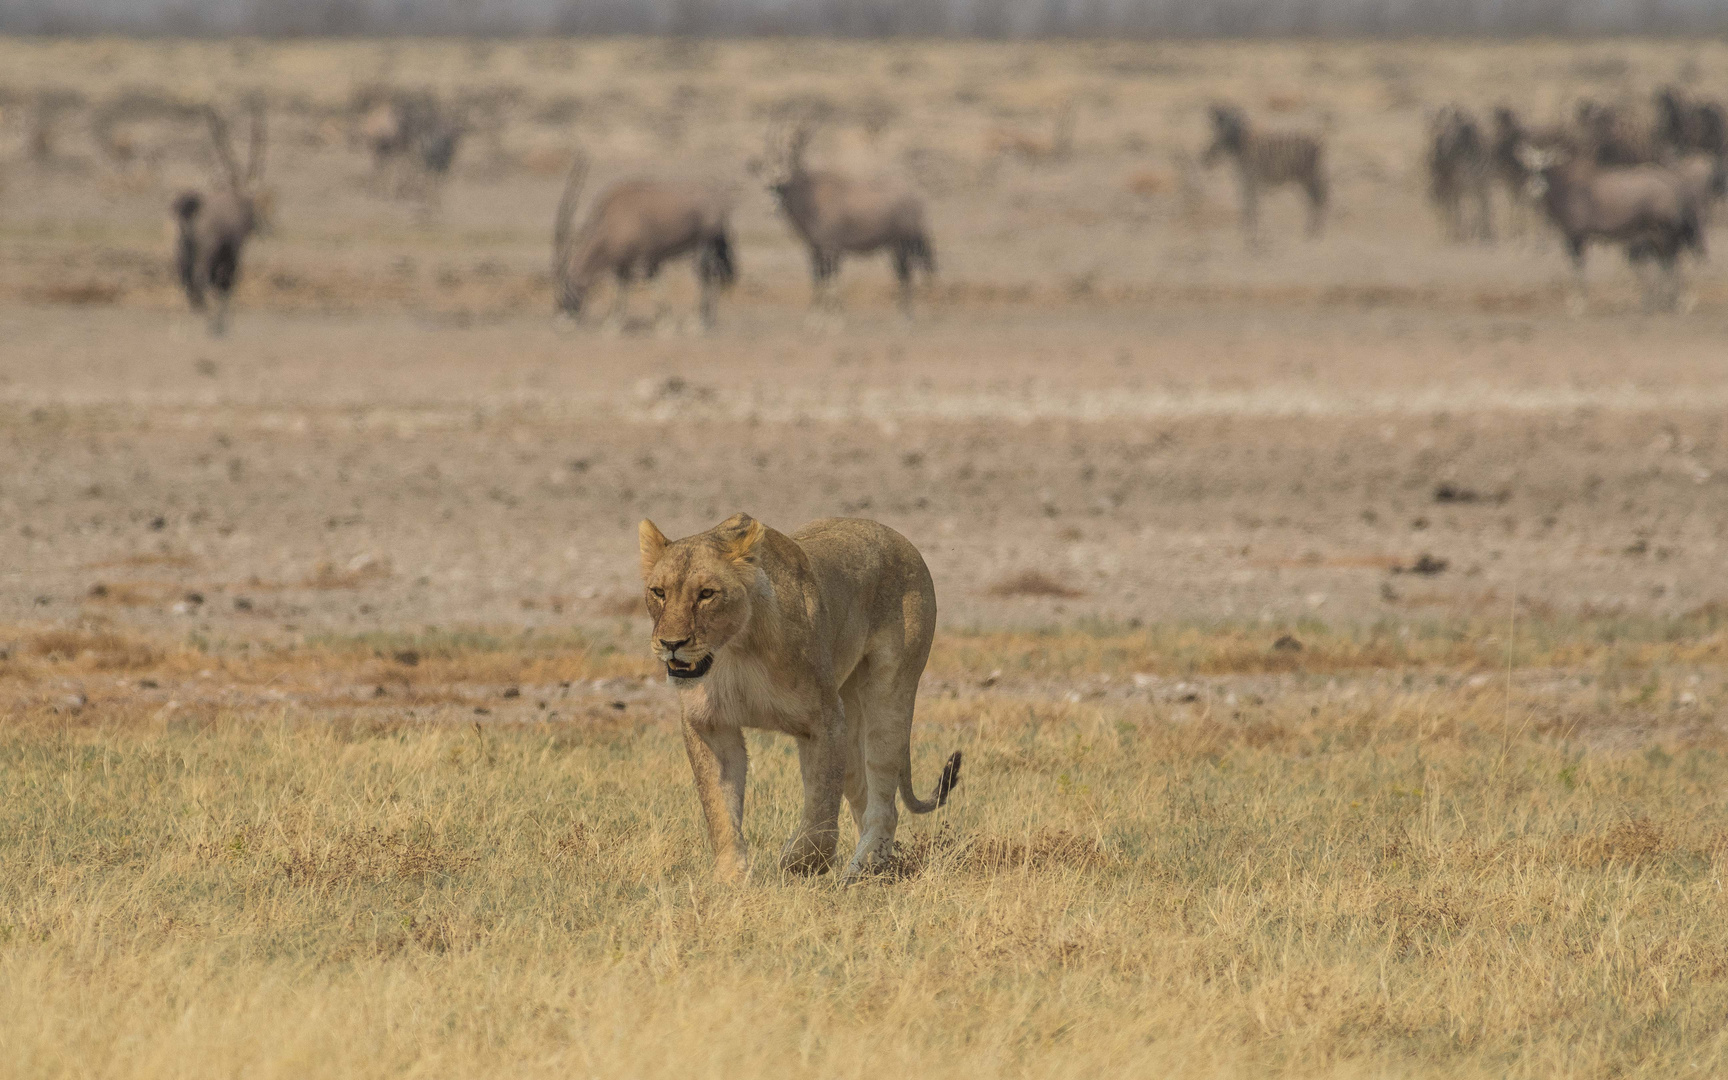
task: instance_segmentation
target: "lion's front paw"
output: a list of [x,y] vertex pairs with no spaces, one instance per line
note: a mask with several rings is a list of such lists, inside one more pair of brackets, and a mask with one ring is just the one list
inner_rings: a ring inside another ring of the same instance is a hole
[[793,839],[784,849],[781,859],[781,869],[786,872],[813,875],[827,872],[831,867],[834,856],[834,841],[830,838],[826,844],[815,838],[804,836]]

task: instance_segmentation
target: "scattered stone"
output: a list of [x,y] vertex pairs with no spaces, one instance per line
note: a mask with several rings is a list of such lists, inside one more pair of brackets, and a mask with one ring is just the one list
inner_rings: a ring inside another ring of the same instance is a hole
[[610,707],[615,710],[622,711],[627,708],[627,703],[622,700],[614,700],[609,703]]
[[502,697],[506,699],[520,698],[520,689],[517,687],[509,687],[502,692]]
[[254,605],[252,600],[243,596],[234,598],[233,605],[237,611],[248,612],[254,610]]
[[139,680],[137,685],[142,689],[155,689],[159,688],[159,684],[157,680],[150,678],[144,678]]
[[989,688],[997,684],[1001,678],[1003,673],[1001,669],[995,669],[979,681],[980,688]]
[[1290,634],[1286,634],[1279,637],[1273,644],[1272,649],[1279,651],[1302,651],[1303,645],[1299,640]]

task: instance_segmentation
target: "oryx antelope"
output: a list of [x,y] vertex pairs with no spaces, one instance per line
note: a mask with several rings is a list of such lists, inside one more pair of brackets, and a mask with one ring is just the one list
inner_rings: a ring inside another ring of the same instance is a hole
[[1240,109],[1230,105],[1213,105],[1210,111],[1214,139],[1201,156],[1201,163],[1209,169],[1225,156],[1233,160],[1239,180],[1242,224],[1250,247],[1258,245],[1259,201],[1263,191],[1291,184],[1302,188],[1308,202],[1306,235],[1316,238],[1321,233],[1330,193],[1324,159],[1324,145],[1320,135],[1302,132],[1257,130]]
[[1575,290],[1568,303],[1576,313],[1585,306],[1584,268],[1588,245],[1593,242],[1619,244],[1635,269],[1648,260],[1655,260],[1662,276],[1659,290],[1644,281],[1645,307],[1672,309],[1679,299],[1678,258],[1688,248],[1702,257],[1705,249],[1698,201],[1678,172],[1661,166],[1600,167],[1589,153],[1525,148],[1521,153],[1531,173],[1533,194],[1538,197],[1550,221],[1561,233],[1574,270]]
[[[1490,190],[1493,173],[1487,142],[1472,116],[1458,106],[1446,106],[1430,120],[1430,145],[1428,159],[1431,197],[1440,211],[1448,238],[1455,241],[1474,239],[1486,241],[1493,239]],[[1474,214],[1466,214],[1467,206]]]
[[248,239],[266,224],[269,199],[258,187],[264,162],[265,128],[263,100],[256,97],[251,104],[252,113],[247,170],[242,174],[233,155],[225,122],[214,108],[206,107],[204,113],[215,154],[222,173],[223,186],[210,193],[187,191],[177,197],[172,205],[177,227],[175,262],[179,279],[193,310],[205,310],[207,291],[215,294],[208,328],[213,336],[224,334],[230,295],[239,277],[243,252]]
[[903,183],[892,180],[860,180],[829,171],[810,171],[803,157],[813,131],[802,124],[778,147],[773,132],[769,134],[770,191],[809,253],[813,286],[813,308],[837,310],[840,303],[834,289],[842,258],[848,254],[863,255],[885,250],[889,253],[899,286],[899,304],[904,314],[911,315],[914,270],[922,269],[927,283],[936,270],[923,199]]
[[637,279],[652,280],[666,261],[693,254],[700,295],[699,314],[704,327],[713,325],[717,292],[734,284],[736,269],[730,226],[731,199],[723,190],[705,184],[637,179],[617,182],[600,195],[580,228],[571,228],[589,169],[587,154],[575,155],[557,211],[554,228],[552,273],[558,310],[578,318],[590,292],[600,279],[610,274],[617,284],[609,321],[624,322],[629,288]]

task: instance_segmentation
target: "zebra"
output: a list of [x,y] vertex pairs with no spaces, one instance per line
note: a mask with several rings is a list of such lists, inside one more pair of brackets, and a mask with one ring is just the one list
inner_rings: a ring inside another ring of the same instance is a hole
[[1200,159],[1208,169],[1224,156],[1234,159],[1240,187],[1242,223],[1250,248],[1258,246],[1258,206],[1261,190],[1291,184],[1299,185],[1308,197],[1307,234],[1311,239],[1321,234],[1329,194],[1324,162],[1324,146],[1320,137],[1310,133],[1257,131],[1238,107],[1214,104],[1210,111],[1214,138]]
[[[1493,177],[1493,166],[1486,143],[1474,117],[1458,106],[1446,106],[1434,115],[1430,123],[1431,138],[1428,159],[1431,197],[1439,208],[1446,233],[1454,242],[1472,239],[1493,240],[1490,188]],[[1465,201],[1475,205],[1473,220],[1466,221]]]

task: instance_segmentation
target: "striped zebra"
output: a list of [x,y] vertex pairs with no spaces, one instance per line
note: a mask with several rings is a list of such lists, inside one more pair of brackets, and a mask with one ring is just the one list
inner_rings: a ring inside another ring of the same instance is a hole
[[1265,132],[1256,130],[1239,109],[1228,105],[1214,105],[1211,110],[1213,140],[1202,156],[1202,164],[1209,168],[1224,156],[1234,160],[1240,186],[1243,226],[1250,247],[1258,244],[1258,201],[1263,190],[1290,184],[1300,185],[1308,198],[1307,235],[1316,238],[1321,232],[1328,199],[1328,185],[1324,165],[1324,147],[1319,135],[1291,132]]
[[[1428,162],[1431,198],[1439,209],[1448,238],[1456,242],[1474,239],[1490,242],[1493,238],[1490,192],[1494,171],[1487,143],[1473,116],[1459,106],[1445,106],[1431,118]],[[1475,211],[1467,218],[1466,203]]]

